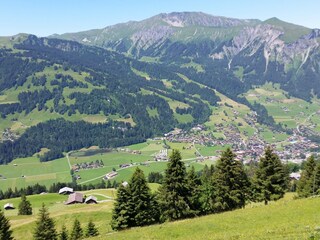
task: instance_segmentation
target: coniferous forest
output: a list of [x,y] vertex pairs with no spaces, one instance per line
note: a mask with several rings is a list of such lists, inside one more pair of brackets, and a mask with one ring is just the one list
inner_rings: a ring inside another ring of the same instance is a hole
[[278,156],[268,147],[262,157],[253,177],[248,176],[242,163],[235,159],[235,155],[230,148],[223,151],[216,165],[209,168],[206,165],[202,172],[198,173],[192,167],[188,172],[185,165],[181,160],[181,155],[178,150],[174,150],[170,156],[162,183],[158,191],[154,195],[147,184],[146,178],[141,170],[137,167],[128,183],[119,185],[116,202],[113,211],[111,225],[113,229],[118,230],[126,229],[131,227],[142,226],[176,220],[230,211],[244,207],[250,202],[263,202],[267,205],[269,201],[275,201],[283,197],[288,188],[289,180],[289,176],[285,166],[281,162]]

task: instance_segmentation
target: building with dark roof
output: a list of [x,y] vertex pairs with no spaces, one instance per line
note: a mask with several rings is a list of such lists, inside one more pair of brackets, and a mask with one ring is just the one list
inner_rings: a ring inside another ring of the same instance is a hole
[[67,201],[64,203],[67,205],[71,204],[82,203],[84,202],[83,195],[84,194],[77,192],[73,192],[75,193],[70,194]]
[[92,196],[90,196],[85,199],[85,203],[88,204],[97,204],[97,198],[91,195]]

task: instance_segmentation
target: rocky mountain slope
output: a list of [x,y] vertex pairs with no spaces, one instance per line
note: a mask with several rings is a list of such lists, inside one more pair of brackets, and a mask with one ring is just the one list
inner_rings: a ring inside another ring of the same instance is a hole
[[299,97],[310,99],[312,94],[320,96],[319,72],[319,29],[310,29],[300,26],[284,22],[276,18],[269,19],[265,21],[255,20],[244,20],[214,16],[197,12],[161,14],[139,22],[130,22],[107,27],[103,29],[52,36],[52,37],[78,41],[82,43],[114,50],[132,57],[148,61],[154,61],[179,65],[183,64],[187,67],[192,67],[198,70],[209,68],[223,67],[230,72],[240,72],[239,79],[246,84],[261,84],[267,81],[280,83],[282,88]]

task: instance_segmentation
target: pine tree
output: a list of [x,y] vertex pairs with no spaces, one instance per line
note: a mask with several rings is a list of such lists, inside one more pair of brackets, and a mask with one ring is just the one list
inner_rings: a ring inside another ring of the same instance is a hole
[[132,226],[143,226],[152,224],[158,221],[159,218],[158,209],[156,202],[147,183],[145,176],[142,170],[137,167],[129,183],[129,188],[132,206],[131,208],[132,210],[131,215],[132,213]]
[[244,207],[246,202],[249,185],[249,181],[243,167],[242,162],[235,160],[236,155],[232,152],[230,148],[228,148],[222,152],[221,156],[217,163],[215,172],[213,176],[214,180],[216,198],[215,199],[215,211],[219,212],[222,211],[232,210]]
[[88,223],[86,231],[86,237],[91,237],[100,235],[99,234],[98,229],[96,228],[94,223],[93,223],[91,219]]
[[78,219],[75,219],[74,222],[71,234],[69,239],[72,240],[78,240],[83,238],[83,231],[81,227],[81,225]]
[[21,201],[18,208],[18,215],[32,215],[32,208],[31,204],[27,199],[25,195],[23,194],[21,197]]
[[201,207],[200,199],[201,193],[201,181],[199,177],[197,175],[195,171],[194,166],[192,166],[190,171],[187,174],[187,179],[188,197],[188,201],[190,208],[193,212],[193,214],[197,215],[200,213]]
[[312,196],[315,192],[315,180],[317,179],[315,175],[316,173],[316,163],[313,155],[307,159],[304,170],[302,172],[301,177],[298,183],[297,190],[299,197],[307,197]]
[[59,235],[59,240],[68,240],[68,232],[65,226],[66,225],[63,225],[61,231]]
[[183,162],[181,160],[181,153],[177,150],[173,150],[170,156],[169,160],[163,181],[162,185],[159,191],[159,200],[161,212],[161,221],[171,221],[186,218],[192,216],[192,212],[188,203],[188,190],[186,182],[186,169]]
[[43,204],[39,212],[38,218],[36,222],[36,227],[33,235],[35,240],[56,240],[57,238],[57,233],[55,227],[55,225],[53,219],[50,218],[48,211],[44,204]]
[[127,187],[123,186],[123,184],[120,184],[117,190],[117,196],[112,213],[111,227],[115,230],[120,230],[125,229],[131,226],[132,226],[131,220],[131,216],[132,208],[131,210],[132,205],[130,201],[131,201],[131,197]]
[[215,194],[214,184],[213,177],[214,169],[212,164],[210,168],[206,165],[205,166],[202,172],[201,179],[201,184],[200,189],[201,193],[200,197],[201,211],[202,214],[209,214],[214,212]]
[[253,190],[255,198],[254,201],[264,201],[265,204],[268,204],[268,201],[275,201],[283,197],[285,192],[287,180],[288,176],[287,175],[284,167],[279,158],[277,154],[273,153],[272,149],[269,147],[266,148],[264,157],[260,157],[260,162],[254,178],[254,185]]
[[10,229],[10,225],[9,220],[5,217],[3,212],[0,209],[0,240],[11,240],[13,239],[12,234],[12,230]]

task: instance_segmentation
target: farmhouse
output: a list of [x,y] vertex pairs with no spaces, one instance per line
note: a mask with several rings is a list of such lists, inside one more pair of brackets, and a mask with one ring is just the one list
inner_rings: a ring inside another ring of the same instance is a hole
[[105,179],[111,179],[117,176],[119,174],[115,171],[113,171],[111,172],[106,174],[104,178]]
[[70,194],[67,201],[64,203],[67,205],[71,204],[82,203],[84,202],[83,195],[82,193],[75,192],[71,194]]
[[15,209],[12,203],[8,203],[4,205],[4,209],[7,210]]
[[85,199],[85,203],[88,204],[97,204],[97,198],[91,195],[92,196],[90,196]]
[[73,193],[73,189],[68,187],[63,187],[65,188],[61,188],[59,191],[59,194],[68,194]]

